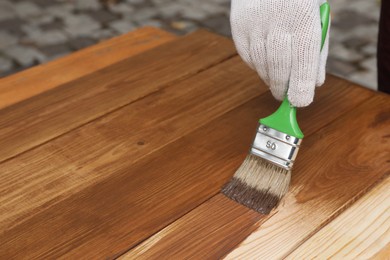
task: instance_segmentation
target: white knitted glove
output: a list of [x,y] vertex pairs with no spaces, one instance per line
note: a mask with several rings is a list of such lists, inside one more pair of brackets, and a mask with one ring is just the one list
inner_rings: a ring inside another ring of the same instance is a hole
[[265,83],[269,86],[274,97],[279,100],[285,99],[286,91],[291,104],[297,107],[303,107],[308,105],[313,101],[315,86],[321,86],[325,79],[325,69],[328,52],[328,36],[321,53],[321,31],[320,6],[326,0],[232,0],[230,18],[233,38],[238,52],[241,57],[252,69],[256,70]]

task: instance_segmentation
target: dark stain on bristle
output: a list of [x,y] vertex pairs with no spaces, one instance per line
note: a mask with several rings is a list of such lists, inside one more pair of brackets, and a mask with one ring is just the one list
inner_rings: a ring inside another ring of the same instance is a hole
[[265,190],[258,190],[249,186],[238,179],[233,177],[230,182],[225,185],[222,189],[222,193],[231,199],[245,206],[262,214],[269,214],[273,208],[277,206],[280,200],[281,199]]

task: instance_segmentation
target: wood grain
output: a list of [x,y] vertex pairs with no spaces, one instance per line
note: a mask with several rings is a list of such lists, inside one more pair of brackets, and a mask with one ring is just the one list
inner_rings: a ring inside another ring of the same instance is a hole
[[199,31],[188,36],[183,37],[175,41],[162,45],[151,50],[117,63],[87,76],[70,82],[10,107],[0,110],[0,158],[0,162],[10,158],[74,129],[94,119],[160,90],[178,81],[196,74],[219,63],[236,54],[232,44],[228,39],[203,31]]
[[[229,257],[277,257],[289,254],[388,174],[384,171],[389,168],[388,134],[389,130],[389,105],[388,98],[360,88],[334,77],[328,77],[327,86],[319,89],[314,106],[299,111],[299,120],[306,137],[294,174],[291,191],[280,207],[267,217],[255,213],[227,199],[218,193],[220,188],[233,174],[245,156],[258,118],[267,115],[276,108],[277,104],[259,81],[255,72],[249,70],[234,54],[234,48],[229,40],[218,38],[180,48],[173,43],[158,48],[166,51],[166,59],[155,61],[159,52],[150,51],[97,72],[91,76],[64,85],[1,111],[18,111],[18,105],[24,106],[24,112],[41,111],[28,128],[10,130],[16,122],[6,128],[4,138],[12,138],[15,142],[30,129],[35,129],[18,145],[24,147],[37,139],[41,141],[0,163],[0,242],[0,258],[55,258],[76,259],[113,258],[124,254],[124,258],[154,258],[175,257],[180,259],[193,257],[212,258],[224,256],[255,230]],[[80,80],[79,86],[91,86],[89,91],[66,92]],[[93,83],[101,84],[105,80],[113,83],[99,92],[94,92]],[[52,92],[69,94],[49,105]],[[196,71],[184,63],[196,55]],[[178,66],[172,63],[172,54],[183,55]],[[129,64],[133,63],[137,76],[126,74]],[[150,87],[151,92],[132,91],[139,86]],[[175,66],[179,67],[181,76],[171,79]],[[67,114],[62,121],[52,120],[60,115],[60,111]],[[47,124],[49,131],[35,126]],[[116,96],[117,89],[123,89],[122,96]],[[144,79],[138,75],[152,75]],[[81,107],[74,110],[72,103]],[[78,94],[87,95],[78,100]],[[79,119],[65,121],[74,116]],[[204,52],[204,57],[199,57],[199,52]],[[124,101],[119,106],[116,99]],[[34,110],[27,110],[29,103]],[[44,132],[35,135],[36,130]]]
[[[114,255],[139,242],[214,195],[242,161],[250,141],[258,117],[269,113],[278,105],[269,94],[253,101],[238,111],[234,118],[220,119],[195,136],[190,136],[151,157],[147,155],[191,131],[226,111],[265,91],[264,86],[259,88],[257,75],[246,67],[237,57],[130,105],[97,121],[83,127],[2,164],[6,172],[0,193],[2,200],[2,212],[8,212],[2,219],[0,228],[8,230],[3,236],[8,242],[5,247],[24,254],[42,256],[67,254],[77,256],[81,254],[97,254]],[[323,99],[337,101],[331,108],[342,111],[350,109],[354,102],[361,102],[372,93],[364,90],[350,93],[351,104],[339,102],[325,94]],[[70,231],[62,236],[47,242],[45,248],[41,245],[45,238],[54,236],[60,227],[66,229],[67,224]],[[165,185],[174,185],[184,201],[177,207],[178,198],[170,196],[171,192]],[[68,248],[49,251],[67,241],[77,241],[72,252]],[[204,168],[203,162],[220,162],[212,168],[200,175],[199,170]],[[330,81],[332,88],[338,88],[341,94],[350,89],[344,85]],[[155,207],[156,213],[152,223],[146,217]],[[227,160],[220,156],[227,152],[232,153],[234,160]],[[101,212],[106,212],[107,220],[99,222]],[[26,243],[27,238],[34,238],[35,243]],[[124,199],[124,206],[120,206],[120,198]],[[149,158],[138,165],[136,161]],[[80,232],[87,234],[85,238],[79,236]],[[111,221],[122,224],[112,226]],[[48,222],[47,216],[51,216],[52,222]],[[170,158],[177,158],[168,164]],[[67,208],[65,214],[60,208]],[[109,251],[114,243],[118,245]],[[98,243],[100,250],[94,249]],[[155,183],[152,187],[144,186],[150,184]],[[162,204],[161,197],[167,202]],[[195,197],[193,189],[198,191]],[[123,244],[117,239],[124,239]],[[125,240],[123,233],[128,234]],[[142,201],[150,201],[146,205]],[[306,130],[311,130],[303,124]]]
[[[147,259],[155,259],[159,256],[163,256],[168,259],[177,258],[181,259],[196,258],[204,259],[206,252],[209,259],[216,259],[232,251],[231,245],[240,243],[244,237],[252,232],[261,222],[265,221],[267,217],[253,212],[238,204],[233,204],[222,195],[218,194],[214,199],[192,211],[179,220],[173,223],[123,256],[126,259],[142,258]],[[374,93],[360,88],[351,88],[348,83],[337,78],[329,76],[326,88],[318,94],[318,100],[323,100],[313,104],[312,109],[315,113],[307,109],[300,110],[301,126],[307,138],[334,120],[333,115],[337,113],[343,114],[357,105]],[[232,144],[232,148],[224,148],[221,153],[217,153],[212,166],[223,170],[216,170],[219,177],[224,174],[226,180],[231,177],[244,158],[251,141],[256,119],[259,115],[264,116],[275,110],[276,106],[269,93],[256,100],[254,105],[248,106],[238,120],[240,127],[234,133],[230,131],[225,142],[232,142],[237,140],[242,145]],[[235,160],[235,164],[226,169],[226,162],[218,160],[219,156],[235,152],[239,148],[240,157]],[[215,180],[214,171],[207,170],[209,177],[203,181]],[[224,182],[218,182],[212,187],[217,194]],[[215,209],[219,209],[217,218],[212,218]],[[240,213],[234,215],[234,222],[230,217],[231,211]],[[316,120],[317,116],[322,115],[323,120]],[[216,245],[213,250],[208,250],[211,245]],[[199,175],[197,170],[193,175]],[[346,97],[347,92],[352,96]],[[217,142],[209,138],[212,143]],[[202,236],[201,240],[197,239]]]
[[151,27],[144,27],[133,32],[120,36],[111,39],[76,52],[71,55],[53,61],[24,71],[4,78],[0,79],[0,109],[14,104],[63,84],[74,80],[120,61],[167,42],[171,41],[176,38],[173,34]]
[[390,243],[390,178],[387,178],[371,191],[365,195],[333,221],[327,225],[289,255],[286,259],[371,259]]
[[[124,239],[123,235],[107,236],[107,232],[117,232],[121,225],[110,226],[111,222],[125,221],[123,225],[137,228],[136,230],[120,231],[132,235],[127,238],[126,249],[129,243],[136,243],[149,236],[164,224],[163,218],[172,217],[172,208],[168,207],[165,216],[162,210],[157,213],[160,219],[156,227],[147,222],[144,213],[151,210],[144,196],[152,196],[157,199],[152,202],[161,204],[161,200],[154,196],[161,190],[163,198],[168,196],[170,189],[159,189],[170,183],[158,182],[160,171],[171,173],[162,169],[165,160],[152,161],[137,167],[133,166],[139,160],[240,105],[267,90],[258,86],[258,76],[250,70],[236,57],[206,71],[146,97],[96,121],[86,125],[37,148],[16,157],[2,164],[2,182],[0,186],[0,211],[6,213],[1,216],[0,229],[4,231],[0,236],[0,240],[4,242],[4,248],[9,250],[0,252],[4,256],[17,251],[19,256],[53,257],[62,255],[70,248],[60,248],[52,251],[67,241],[77,241],[73,253],[83,252],[87,254],[110,253],[109,249],[113,242],[106,239]],[[190,191],[183,199],[189,199],[191,204],[177,210],[186,211],[199,204],[212,195],[206,188],[197,198],[192,198]],[[174,149],[159,154],[158,158],[175,158]],[[214,128],[209,128],[207,133],[202,135],[203,142],[208,142],[208,134],[220,135]],[[120,197],[132,199],[124,208],[116,203]],[[59,237],[53,236],[59,229],[70,230]],[[88,186],[112,184],[105,188],[87,189]],[[193,143],[193,148],[199,148],[198,152],[204,153],[201,144]],[[185,159],[193,161],[191,153],[183,153]],[[96,247],[95,241],[99,242],[99,250],[90,250]],[[97,203],[107,201],[103,198],[114,200],[103,204]],[[172,174],[173,179],[180,179],[178,175]],[[92,203],[94,196],[99,196],[98,200]],[[43,245],[48,236],[53,238]],[[243,74],[248,75],[245,79],[239,78]],[[93,207],[103,207],[96,211]],[[115,192],[128,192],[119,195]],[[184,148],[192,146],[179,145]],[[170,162],[175,166],[175,160]],[[187,160],[182,165],[188,164]],[[180,171],[175,172],[180,175]]]

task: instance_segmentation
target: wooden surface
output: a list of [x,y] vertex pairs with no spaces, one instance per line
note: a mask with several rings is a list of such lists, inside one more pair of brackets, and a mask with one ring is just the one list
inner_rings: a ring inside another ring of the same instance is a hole
[[286,258],[289,259],[312,259],[314,258],[327,259],[331,258],[368,259],[375,257],[384,248],[390,244],[390,209],[382,205],[390,206],[390,197],[388,193],[390,189],[390,178],[387,178],[371,191],[349,208],[333,221],[327,225],[309,239],[295,251]]
[[[239,59],[230,40],[202,30],[178,39],[156,29],[148,28],[122,38],[138,40],[137,50],[158,46],[135,56],[136,51],[126,50],[128,56],[100,62],[100,68],[85,69],[61,82],[42,71],[20,73],[20,77],[31,74],[31,87],[39,77],[50,83],[24,97],[20,96],[0,111],[0,213],[0,258],[77,259],[81,258],[166,259],[215,259],[225,257],[229,259],[270,259],[283,257],[342,256],[363,256],[387,257],[389,233],[388,177],[390,166],[389,134],[390,130],[390,98],[329,75],[325,86],[318,89],[313,105],[297,112],[305,137],[293,174],[291,189],[279,207],[268,216],[261,215],[231,201],[219,193],[220,187],[229,180],[245,157],[258,119],[274,111],[278,104],[256,74]],[[61,64],[72,64],[74,59],[85,60],[77,54],[47,65],[48,70],[56,71]],[[344,242],[332,247],[327,237]],[[353,217],[363,211],[371,213],[366,216]],[[381,243],[361,243],[362,239]],[[349,229],[337,228],[353,224]],[[19,75],[13,75],[15,83]]]
[[[0,162],[19,154],[87,123],[96,118],[116,110],[130,103],[135,102],[152,93],[157,93],[169,85],[198,73],[234,55],[232,44],[227,40],[218,41],[221,37],[205,33],[195,33],[189,36],[181,38],[174,43],[167,43],[144,54],[123,60],[89,75],[63,84],[52,90],[31,98],[0,111],[0,126],[4,129],[0,133]],[[165,65],[169,59],[173,63],[169,66]],[[216,51],[222,47],[223,51]],[[194,51],[185,51],[192,48]],[[28,130],[29,135],[25,135]]]

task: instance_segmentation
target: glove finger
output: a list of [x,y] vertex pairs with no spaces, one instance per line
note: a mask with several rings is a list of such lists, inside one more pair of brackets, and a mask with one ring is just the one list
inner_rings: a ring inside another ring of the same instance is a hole
[[244,47],[242,46],[238,47],[236,44],[236,48],[238,53],[241,58],[252,70],[256,70],[256,68],[252,61],[251,56],[249,51],[249,47],[242,48]]
[[303,107],[308,105],[313,101],[315,86],[317,80],[319,64],[321,43],[321,29],[319,25],[318,27],[313,27],[313,30],[308,30],[310,37],[306,37],[294,38],[292,42],[292,62],[291,73],[288,92],[288,98],[291,104],[297,107]]
[[329,25],[327,35],[323,48],[321,51],[320,58],[318,73],[316,84],[317,87],[321,86],[324,83],[326,75],[326,65],[328,56],[329,48],[329,41],[330,23]]
[[251,68],[255,71],[255,67],[252,62],[250,54],[249,43],[249,33],[246,25],[245,27],[243,23],[244,21],[239,17],[235,17],[235,15],[239,15],[233,10],[239,8],[237,7],[236,6],[238,1],[232,1],[232,13],[230,17],[230,18],[232,37],[237,51],[242,60]]
[[269,85],[269,74],[267,64],[268,64],[266,52],[266,42],[262,41],[255,41],[257,42],[252,42],[250,48],[250,52],[253,64],[260,77],[264,82],[268,87]]
[[256,70],[256,69],[252,61],[249,49],[249,40],[245,39],[245,37],[240,35],[241,34],[234,34],[233,32],[233,38],[236,49],[238,53],[241,58],[251,69]]
[[279,100],[283,100],[285,98],[288,86],[288,82],[290,77],[291,69],[291,43],[291,36],[287,34],[270,34],[267,38],[267,54],[268,68],[270,87],[272,93],[275,98]]

